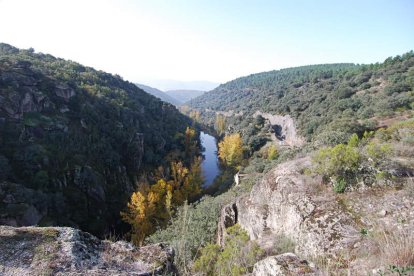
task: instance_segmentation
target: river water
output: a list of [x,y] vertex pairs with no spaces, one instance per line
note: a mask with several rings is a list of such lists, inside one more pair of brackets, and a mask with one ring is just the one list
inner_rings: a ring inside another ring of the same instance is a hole
[[203,186],[205,188],[211,185],[216,177],[220,172],[218,164],[217,149],[216,139],[212,136],[204,132],[200,132],[200,137],[201,143],[204,149],[203,153],[204,157],[202,164],[202,169],[205,179]]

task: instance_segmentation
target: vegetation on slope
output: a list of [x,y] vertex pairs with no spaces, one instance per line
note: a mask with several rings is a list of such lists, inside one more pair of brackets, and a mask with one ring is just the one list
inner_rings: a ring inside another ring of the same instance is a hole
[[192,100],[189,106],[200,111],[204,122],[214,125],[217,112],[225,113],[227,130],[231,132],[240,132],[244,136],[252,137],[256,135],[252,115],[258,110],[272,114],[289,115],[294,118],[300,134],[310,140],[319,140],[323,143],[330,143],[331,139],[336,139],[333,143],[346,142],[353,133],[361,134],[366,130],[371,130],[375,128],[379,117],[388,116],[414,108],[414,54],[412,51],[400,56],[387,58],[383,63],[379,63],[367,65],[341,64],[316,65],[285,69],[255,74],[237,79],[221,85],[212,91]]
[[192,122],[177,111],[175,107],[159,100],[119,77],[45,54],[35,53],[32,49],[20,50],[6,44],[0,44],[0,198],[0,220],[4,223],[75,226],[98,235],[110,230],[120,222],[119,212],[126,207],[127,200],[142,177],[151,179],[153,170],[160,165],[168,166],[171,160],[188,160],[185,155],[185,128]]
[[[222,206],[233,201],[239,196],[249,191],[252,185],[261,179],[263,175],[278,164],[287,160],[308,155],[323,145],[329,146],[315,153],[314,171],[324,176],[325,183],[313,183],[312,185],[326,189],[328,182],[338,192],[345,192],[369,186],[396,185],[412,172],[412,120],[407,120],[411,116],[413,108],[414,70],[414,54],[410,52],[401,57],[389,58],[384,63],[366,66],[347,64],[309,66],[257,74],[232,81],[192,101],[191,109],[183,106],[182,110],[199,122],[207,122],[214,128],[222,139],[238,132],[242,135],[244,151],[249,157],[247,162],[245,153],[239,167],[242,177],[241,184],[215,197],[205,197],[200,202],[183,206],[166,229],[158,231],[147,240],[151,242],[166,241],[172,243],[177,250],[177,262],[179,270],[185,274],[194,269],[206,275],[233,268],[230,264],[218,261],[227,253],[226,249],[214,245],[217,227],[217,217]],[[290,115],[296,120],[300,133],[313,143],[306,144],[301,148],[279,147],[275,141],[270,140],[269,134],[274,128],[269,121],[261,116],[252,116],[257,110],[274,114]],[[391,125],[400,120],[406,121],[381,130],[374,133],[368,131]],[[240,252],[242,246],[238,246],[236,251]],[[232,183],[234,175],[229,175]],[[206,223],[212,219],[213,223]]]

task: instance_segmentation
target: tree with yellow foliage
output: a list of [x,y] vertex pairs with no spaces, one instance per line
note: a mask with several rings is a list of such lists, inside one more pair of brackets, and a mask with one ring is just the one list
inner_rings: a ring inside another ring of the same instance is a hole
[[224,137],[223,141],[222,141],[218,144],[219,150],[219,156],[220,158],[226,165],[231,166],[236,166],[240,164],[243,158],[243,151],[242,140],[240,134],[236,133],[236,134],[229,135]]
[[216,116],[216,125],[215,123],[216,129],[219,134],[220,135],[224,133],[226,124],[225,119],[226,118],[222,115],[218,114]]
[[185,152],[186,158],[189,158],[190,160],[190,156],[194,156],[196,154],[197,146],[196,135],[197,133],[195,129],[190,127],[187,127],[185,133]]
[[146,195],[145,195],[138,191],[133,193],[130,200],[127,205],[127,212],[121,212],[121,218],[132,226],[131,237],[132,241],[136,244],[141,246],[146,236],[151,232],[154,227],[150,219],[152,215],[153,211],[148,203]]
[[171,179],[167,181],[161,177],[155,184],[148,186],[143,184],[140,190],[132,194],[130,200],[127,205],[127,210],[121,213],[121,218],[132,226],[131,237],[133,242],[138,245],[142,245],[145,238],[156,231],[157,227],[164,227],[172,215],[173,208],[182,204],[186,201],[193,201],[201,192],[201,187],[203,180],[201,169],[201,158],[195,158],[190,170],[184,166],[182,162],[171,162]]
[[193,121],[199,123],[200,121],[200,112],[196,110],[192,110],[192,112],[191,110],[189,116],[192,120],[193,118]]

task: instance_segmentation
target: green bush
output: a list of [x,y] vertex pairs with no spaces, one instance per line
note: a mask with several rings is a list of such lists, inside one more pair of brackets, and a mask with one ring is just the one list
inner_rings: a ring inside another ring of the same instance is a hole
[[244,275],[247,273],[252,272],[253,266],[263,255],[264,251],[254,242],[250,241],[247,232],[240,227],[241,226],[237,224],[227,229],[227,233],[228,235],[226,239],[224,248],[220,251],[220,247],[214,244],[209,244],[201,250],[199,258],[195,261],[193,269],[196,272],[202,273],[202,275]]
[[[388,157],[391,152],[391,148],[389,144],[381,143],[377,140],[373,140],[374,132],[365,132],[363,138],[359,139],[357,135],[353,134],[349,139],[347,144],[339,144],[333,147],[323,148],[316,153],[313,158],[314,167],[313,171],[321,175],[326,179],[330,179],[333,186],[334,191],[338,193],[342,193],[351,185],[361,180],[365,185],[370,185],[376,180],[389,178],[389,174],[385,170],[387,169]],[[379,135],[382,137],[386,134],[382,130]]]
[[180,272],[184,274],[187,270],[188,271],[192,261],[200,248],[215,241],[219,214],[221,206],[220,198],[216,198],[205,196],[200,202],[192,204],[186,204],[178,208],[176,216],[171,219],[171,223],[167,228],[158,230],[155,234],[147,238],[146,242],[151,243],[165,242],[171,245],[176,250],[175,264]]
[[347,178],[355,176],[357,172],[361,159],[358,149],[349,145],[340,144],[334,147],[324,148],[318,151],[313,160],[316,165],[315,171],[320,174],[337,179],[338,178]]
[[333,188],[336,193],[343,193],[345,191],[346,187],[346,181],[343,179],[341,178],[335,182]]

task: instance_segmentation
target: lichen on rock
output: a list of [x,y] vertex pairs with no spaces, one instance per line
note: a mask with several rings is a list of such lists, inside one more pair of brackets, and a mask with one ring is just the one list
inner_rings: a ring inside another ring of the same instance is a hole
[[174,253],[173,249],[163,244],[156,244],[138,248],[131,244],[123,241],[113,242],[106,240],[102,241],[88,233],[68,227],[26,227],[16,228],[8,226],[0,226],[0,275],[128,275],[163,275],[170,272],[174,272],[173,261]]

